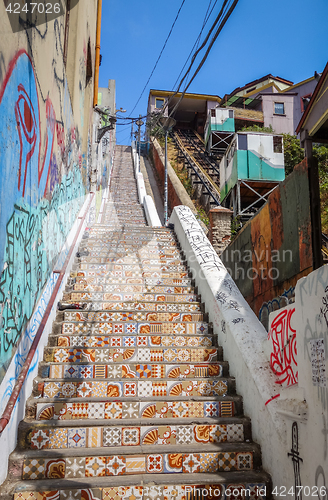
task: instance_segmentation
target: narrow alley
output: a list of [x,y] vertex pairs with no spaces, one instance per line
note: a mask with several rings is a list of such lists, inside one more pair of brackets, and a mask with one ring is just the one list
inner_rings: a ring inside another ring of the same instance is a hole
[[242,498],[245,489],[250,500],[265,497],[263,488],[270,485],[270,477],[261,470],[260,447],[252,442],[250,419],[243,416],[243,401],[235,392],[235,380],[229,376],[228,362],[222,360],[222,348],[218,347],[205,309],[172,229],[147,227],[142,207],[138,201],[130,148],[126,146],[116,146],[114,164],[108,197],[103,208],[101,221],[85,229],[61,305],[64,310],[58,312],[34,385],[33,395],[28,399],[26,418],[20,423],[17,448],[10,457],[8,478],[2,487],[2,498],[18,500],[156,500],[216,498]]

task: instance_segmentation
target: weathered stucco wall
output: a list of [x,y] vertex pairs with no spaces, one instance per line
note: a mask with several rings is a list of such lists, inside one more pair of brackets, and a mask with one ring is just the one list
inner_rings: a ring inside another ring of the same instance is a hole
[[66,17],[63,15],[46,23],[13,33],[3,1],[0,6],[0,182],[0,270],[1,274],[0,303],[0,383],[4,377],[19,343],[24,340],[26,326],[40,297],[72,226],[89,190],[91,161],[93,76],[87,75],[87,66],[94,72],[94,55],[97,0],[80,0],[71,11],[68,33],[68,60],[66,68],[63,60]]
[[311,226],[307,166],[306,159],[270,194],[268,201],[256,215],[246,224],[221,256],[223,262],[231,274],[241,292],[253,310],[267,328],[268,322],[268,316],[271,311],[287,304],[289,299],[293,296],[297,280],[306,275],[312,270],[312,255]]

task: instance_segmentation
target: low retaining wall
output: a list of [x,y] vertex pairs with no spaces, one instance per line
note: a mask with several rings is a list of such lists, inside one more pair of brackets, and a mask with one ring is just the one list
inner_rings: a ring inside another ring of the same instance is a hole
[[289,399],[277,398],[281,390],[276,383],[276,377],[271,369],[268,356],[265,351],[265,345],[267,341],[267,333],[245,300],[189,208],[184,206],[179,206],[174,209],[169,222],[173,224],[178,239],[201,295],[219,343],[223,347],[225,359],[229,362],[231,375],[236,377],[237,393],[243,397],[244,414],[252,419],[253,439],[261,445],[263,466],[271,475],[274,486],[294,486],[294,478],[292,461],[287,454],[291,447],[289,427],[285,417],[297,419],[302,410],[302,400],[292,387],[289,393]]
[[[197,211],[190,197],[176,174],[169,161],[167,161],[168,179],[168,202],[169,214],[173,210],[175,206],[183,205],[189,207],[192,212],[196,215]],[[150,155],[153,161],[153,164],[157,172],[161,185],[162,189],[164,189],[165,160],[165,158],[161,147],[156,139],[151,139]]]
[[137,188],[139,201],[141,205],[143,205],[147,222],[150,227],[162,227],[162,225],[157,212],[154,201],[151,196],[147,195],[144,180],[143,174],[139,170],[139,166],[140,162],[136,147],[136,143],[132,141],[132,158],[134,166],[134,170],[137,183]]

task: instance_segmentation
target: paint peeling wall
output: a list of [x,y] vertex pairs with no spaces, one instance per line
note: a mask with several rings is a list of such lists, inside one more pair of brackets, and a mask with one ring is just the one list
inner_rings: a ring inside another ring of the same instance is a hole
[[[65,15],[41,25],[13,33],[3,3],[0,4],[0,204],[0,221],[0,383],[4,377],[20,342],[25,342],[25,328],[43,292],[63,246],[77,216],[85,200],[90,184],[91,159],[88,155],[92,133],[93,112],[92,108],[93,78],[87,76],[88,43],[90,44],[93,69],[97,4],[96,0],[80,0],[70,12],[71,29],[68,33],[68,62],[66,68],[63,59],[64,49]],[[7,390],[0,386],[4,395]]]
[[268,328],[268,320],[270,312],[288,304],[294,295],[295,287],[297,280],[306,275],[312,270],[312,252],[310,206],[308,185],[307,164],[305,159],[294,170],[270,195],[268,201],[256,215],[245,225],[222,255],[221,259],[231,274],[241,292],[262,323]]

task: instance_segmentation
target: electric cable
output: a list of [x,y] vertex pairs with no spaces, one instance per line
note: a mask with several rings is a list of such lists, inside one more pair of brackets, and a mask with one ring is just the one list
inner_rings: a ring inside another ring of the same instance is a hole
[[206,53],[203,59],[197,69],[197,73],[193,75],[191,79],[182,93],[178,101],[169,115],[171,117],[175,112],[177,108],[184,96],[191,83],[203,65],[216,39],[223,27],[227,20],[230,16],[238,0],[237,0],[229,10],[222,21],[221,20],[222,16],[225,14],[227,6],[231,0],[224,0],[220,11],[212,25],[200,47],[196,51],[193,56],[190,64],[187,70],[181,80],[176,91],[173,94],[168,101],[163,107],[158,117],[157,123],[167,108],[169,103],[173,98],[178,93],[183,82],[188,75],[194,63],[196,58],[199,53],[205,46],[214,30],[220,21],[219,26],[216,31],[214,36],[210,43],[209,48]]
[[174,21],[160,53],[155,64],[151,73],[139,97],[134,107],[131,112],[131,115],[138,104],[150,80],[155,70],[164,50],[173,30],[174,27],[179,16],[181,10],[186,0],[182,0],[182,2],[179,9]]

